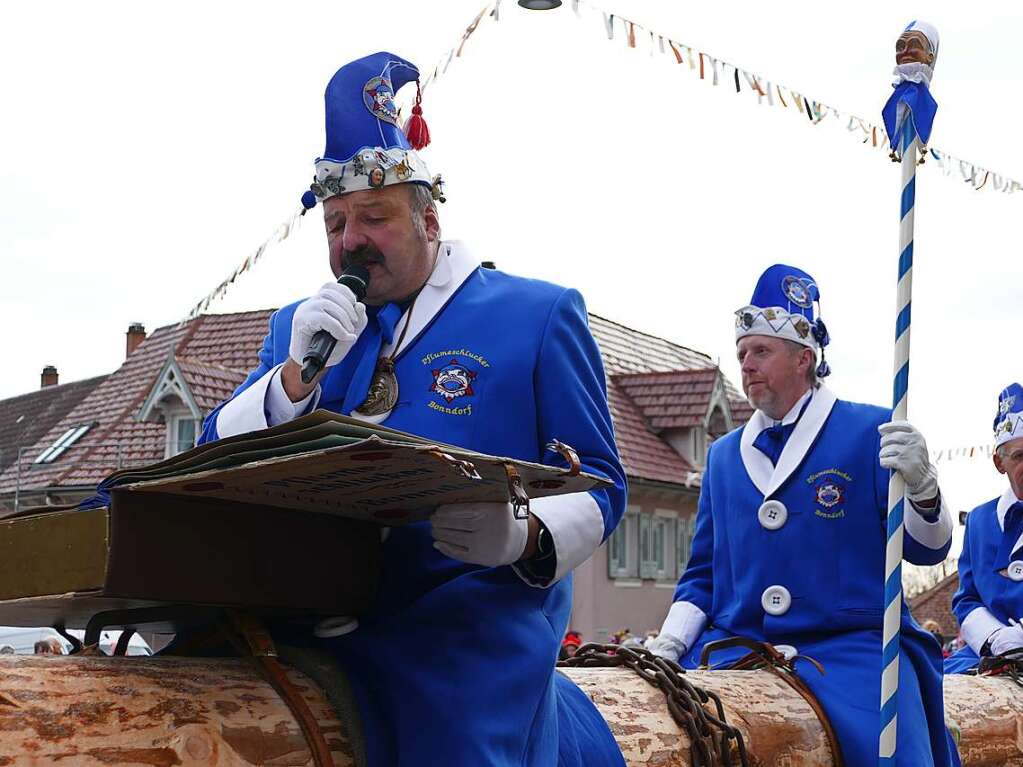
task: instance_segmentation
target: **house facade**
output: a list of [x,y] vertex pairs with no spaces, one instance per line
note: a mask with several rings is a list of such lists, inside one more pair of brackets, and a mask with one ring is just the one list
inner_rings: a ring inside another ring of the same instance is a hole
[[[629,481],[628,510],[617,531],[576,571],[572,625],[588,641],[607,641],[615,631],[628,627],[635,633],[658,628],[671,600],[674,587],[688,560],[706,451],[713,440],[748,421],[753,410],[707,355],[592,314],[589,322],[602,354],[618,447]],[[116,469],[156,462],[193,447],[205,415],[234,391],[254,366],[272,310],[202,316],[181,325],[161,327],[148,336],[140,325],[131,325],[126,335],[126,360],[110,375],[71,384],[56,385],[56,373],[39,391],[0,402],[0,515],[29,507],[75,503],[91,495],[97,483]]]

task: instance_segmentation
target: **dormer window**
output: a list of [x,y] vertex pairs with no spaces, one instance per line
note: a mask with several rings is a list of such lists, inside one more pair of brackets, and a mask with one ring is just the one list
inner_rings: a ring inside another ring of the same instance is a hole
[[65,452],[87,432],[91,429],[94,424],[90,423],[80,425],[70,428],[66,431],[49,447],[45,450],[35,459],[34,464],[46,464],[51,463],[61,456]]
[[168,438],[167,457],[172,457],[195,447],[199,423],[197,419],[193,418],[190,413],[171,415],[167,420],[168,428],[167,432]]

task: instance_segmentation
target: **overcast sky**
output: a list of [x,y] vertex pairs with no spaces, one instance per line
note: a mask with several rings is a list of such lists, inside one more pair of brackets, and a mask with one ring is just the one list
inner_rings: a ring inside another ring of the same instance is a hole
[[[899,169],[831,118],[814,127],[795,110],[769,106],[723,82],[718,88],[644,44],[628,50],[621,31],[609,43],[599,13],[527,12],[504,0],[499,23],[487,17],[443,77],[427,90],[423,106],[434,140],[423,156],[447,181],[448,202],[441,209],[444,236],[467,240],[479,257],[512,272],[579,287],[593,312],[711,354],[736,382],[732,311],[747,302],[760,271],[777,260],[798,265],[817,277],[830,336],[831,387],[844,398],[890,405],[897,243]],[[363,54],[390,49],[430,71],[484,4],[479,0],[335,3],[7,3],[2,10],[0,57],[0,289],[6,356],[0,398],[35,390],[44,364],[55,364],[64,382],[113,371],[123,359],[125,330],[132,321],[154,328],[178,320],[294,211],[323,146],[322,89],[338,66]],[[599,6],[833,106],[875,121],[890,90],[894,40],[922,6],[943,37],[932,92],[940,104],[931,144],[1021,180],[1018,50],[1023,12],[1006,3],[670,3],[651,0],[603,0]],[[1018,329],[1023,328],[1018,232],[1023,196],[977,192],[928,163],[918,176],[910,415],[935,449],[988,443],[998,390],[1021,377]],[[319,212],[307,217],[300,232],[269,253],[212,311],[235,311],[278,306],[314,291],[330,275]],[[971,508],[1005,487],[986,459],[940,464],[944,484],[955,508]]]

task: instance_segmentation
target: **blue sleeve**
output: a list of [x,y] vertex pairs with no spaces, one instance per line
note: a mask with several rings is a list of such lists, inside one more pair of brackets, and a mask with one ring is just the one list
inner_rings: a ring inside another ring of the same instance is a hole
[[578,291],[567,289],[554,302],[544,330],[534,374],[533,385],[537,400],[537,433],[543,442],[537,447],[544,463],[551,465],[567,465],[559,454],[544,450],[547,442],[557,439],[573,447],[578,454],[582,470],[605,477],[615,483],[612,488],[590,491],[601,511],[604,522],[603,541],[614,531],[624,513],[626,501],[626,477],[617,452],[612,421],[608,407],[605,375],[599,349],[589,330],[585,304]]
[[693,604],[710,617],[713,599],[713,576],[712,572],[714,543],[713,516],[711,497],[711,485],[712,457],[714,449],[713,443],[708,452],[702,480],[694,535],[691,547],[691,555],[685,571],[681,576],[674,595],[674,602],[686,601]]
[[230,398],[221,403],[209,413],[204,420],[202,432],[197,442],[197,446],[220,439],[216,425],[218,413],[225,405],[261,378],[275,366],[274,351],[274,323],[279,313],[275,311],[270,315],[268,331],[258,356],[259,363],[257,367],[251,371],[243,383],[235,390]]
[[962,550],[958,561],[959,587],[952,599],[952,611],[960,626],[969,614],[979,607],[985,607],[977,589],[972,570],[970,543],[970,530],[971,524],[976,517],[973,513],[968,515]]

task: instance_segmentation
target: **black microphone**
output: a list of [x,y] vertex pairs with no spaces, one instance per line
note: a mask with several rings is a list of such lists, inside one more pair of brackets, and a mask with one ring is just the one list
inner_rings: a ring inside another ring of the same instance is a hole
[[[315,332],[303,360],[301,379],[306,384],[310,383],[323,368],[338,341],[330,333],[324,330]],[[366,267],[358,264],[352,264],[347,267],[339,278],[338,283],[349,288],[355,296],[357,301],[361,301],[365,296],[369,285],[370,276]]]

